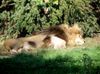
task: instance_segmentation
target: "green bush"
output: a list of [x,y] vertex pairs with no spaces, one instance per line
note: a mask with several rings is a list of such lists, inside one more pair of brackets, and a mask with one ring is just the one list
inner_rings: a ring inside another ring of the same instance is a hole
[[100,26],[100,16],[99,18],[100,14],[100,0],[92,0],[91,5],[93,7],[93,11],[95,15],[97,18],[97,22]]
[[[18,35],[23,33],[24,34],[30,34],[34,31],[39,31],[50,26],[52,26],[63,23],[66,23],[70,25],[74,23],[80,23],[78,24],[82,27],[85,36],[92,36],[93,32],[95,32],[99,30],[99,25],[97,23],[97,19],[94,14],[91,7],[90,3],[93,1],[89,0],[48,0],[50,1],[46,3],[41,0],[6,0],[1,0],[0,3],[0,31],[4,31],[4,32],[6,36],[8,35],[12,37],[18,37]],[[47,10],[47,12],[44,11]]]

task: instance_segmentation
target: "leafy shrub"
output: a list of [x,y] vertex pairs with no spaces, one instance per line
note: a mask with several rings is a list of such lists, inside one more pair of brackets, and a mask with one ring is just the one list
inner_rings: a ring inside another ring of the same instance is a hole
[[92,0],[91,2],[92,8],[93,6],[93,11],[95,15],[97,18],[97,22],[100,26],[100,0]]
[[74,23],[80,23],[78,24],[82,27],[85,36],[92,36],[93,32],[95,32],[99,30],[99,26],[97,22],[97,18],[95,16],[93,12],[90,3],[93,1],[89,0],[49,0],[48,2],[44,2],[41,0],[9,0],[1,0],[0,3],[1,4],[0,9],[0,25],[2,32],[3,30],[5,34],[14,37],[18,37],[18,35],[23,34],[24,37],[26,34],[30,34],[34,31],[39,31],[50,26],[57,25],[57,24],[66,23],[70,25]]

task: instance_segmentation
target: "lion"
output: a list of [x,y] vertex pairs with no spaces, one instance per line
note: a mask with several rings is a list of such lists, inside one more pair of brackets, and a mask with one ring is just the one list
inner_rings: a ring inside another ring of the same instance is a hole
[[82,36],[82,33],[81,28],[79,28],[78,24],[74,24],[73,26],[69,26],[65,24],[61,24],[63,25],[59,25],[51,27],[50,27],[40,32],[35,34],[35,35],[28,37],[19,38],[15,39],[10,39],[5,41],[4,43],[4,47],[9,50],[13,49],[18,51],[20,48],[25,49],[29,49],[34,48],[32,49],[36,48],[40,48],[44,47],[42,48],[46,47],[48,48],[49,47],[53,47],[54,49],[61,48],[66,48],[67,45],[74,45],[72,46],[76,45],[80,45],[84,44],[84,40]]

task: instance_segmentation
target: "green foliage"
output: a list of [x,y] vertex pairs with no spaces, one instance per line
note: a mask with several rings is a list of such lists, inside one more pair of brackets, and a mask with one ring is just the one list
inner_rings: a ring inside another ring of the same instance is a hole
[[55,74],[66,74],[64,73],[69,74],[97,74],[95,73],[99,74],[100,72],[100,59],[98,55],[100,54],[100,47],[92,49],[84,48],[86,49],[83,49],[79,50],[81,49],[76,49],[71,51],[63,50],[63,49],[61,50],[57,49],[59,50],[50,49],[49,51],[45,52],[40,52],[36,54],[32,55],[34,54],[26,54],[22,53],[14,56],[15,55],[8,57],[4,57],[4,58],[0,56],[0,70],[1,68],[0,73],[2,71],[3,74],[7,73],[12,74],[18,74],[22,73],[27,74],[52,74],[50,73]]
[[85,35],[88,36],[92,36],[93,32],[95,32],[99,30],[99,27],[97,23],[97,19],[92,11],[90,4],[93,1],[89,0],[48,0],[50,1],[46,3],[41,0],[6,0],[1,0],[0,13],[0,30],[5,31],[3,32],[7,35],[9,35],[13,37],[17,37],[19,33],[20,34],[24,32],[26,32],[26,34],[30,34],[34,31],[39,31],[44,28],[48,28],[47,27],[63,23],[66,23],[70,25],[74,23],[79,23],[83,30]]
[[[90,0],[82,0],[84,1],[80,0],[64,0],[66,1],[62,1],[61,8],[62,10],[63,8],[64,14],[64,19],[65,23],[68,22],[70,24],[75,23],[79,23],[83,30],[85,35],[87,36],[91,36],[92,35],[94,31],[98,31],[99,27],[97,23],[97,20],[92,11],[90,4],[91,3]],[[65,3],[67,4],[64,4]]]
[[97,21],[100,26],[100,16],[99,18],[100,14],[100,0],[92,0],[91,5],[93,7],[93,11],[96,17],[97,17]]

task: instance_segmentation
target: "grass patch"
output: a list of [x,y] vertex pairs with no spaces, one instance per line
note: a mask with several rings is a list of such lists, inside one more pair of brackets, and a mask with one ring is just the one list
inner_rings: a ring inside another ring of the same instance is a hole
[[7,58],[0,58],[0,72],[2,71],[3,73],[10,74],[20,74],[24,73],[25,74],[100,74],[100,56],[99,58],[100,52],[100,47],[98,46],[99,47],[89,48],[74,48],[70,50],[62,49],[55,50],[50,48],[45,51],[45,50],[35,54],[30,53],[32,54],[24,53],[18,54],[14,56]]

